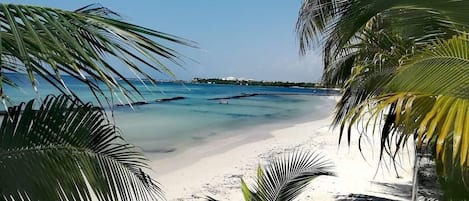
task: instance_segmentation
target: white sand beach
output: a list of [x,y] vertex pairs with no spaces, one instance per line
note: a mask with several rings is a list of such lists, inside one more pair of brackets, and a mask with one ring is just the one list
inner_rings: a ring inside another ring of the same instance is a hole
[[[339,148],[338,143],[338,130],[330,130],[331,114],[327,118],[311,121],[294,122],[290,125],[274,126],[262,126],[246,129],[242,135],[229,138],[217,139],[197,147],[191,148],[173,157],[151,161],[151,165],[157,174],[153,176],[162,186],[168,200],[204,200],[205,196],[211,196],[220,200],[243,200],[242,193],[240,189],[240,177],[245,178],[249,184],[258,164],[264,164],[270,158],[296,149],[315,150],[322,153],[335,163],[337,177],[325,176],[313,180],[305,193],[297,200],[335,200],[349,196],[358,196],[365,195],[396,200],[410,200],[412,179],[413,149],[403,152],[398,178],[392,168],[383,167],[377,170],[379,152],[378,135],[368,144],[363,146],[363,157],[357,147],[358,137],[354,136],[351,146],[347,146],[345,140]],[[241,136],[258,136],[251,138]],[[333,111],[331,107],[326,109]],[[372,145],[374,140],[376,145]]]

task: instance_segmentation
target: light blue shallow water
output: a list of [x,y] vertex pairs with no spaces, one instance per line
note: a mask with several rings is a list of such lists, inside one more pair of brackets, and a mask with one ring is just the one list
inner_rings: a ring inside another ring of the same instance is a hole
[[[122,130],[124,137],[147,152],[171,152],[199,144],[203,141],[215,136],[219,137],[228,131],[251,126],[295,119],[314,114],[321,115],[321,107],[325,100],[314,94],[321,93],[311,89],[228,85],[194,84],[160,83],[157,87],[151,86],[147,90],[141,83],[135,83],[143,92],[146,99],[150,104],[134,106],[134,111],[129,107],[115,107],[114,114],[117,126]],[[27,100],[36,96],[25,83],[23,92],[7,88],[7,92],[13,100],[17,102]],[[82,100],[93,101],[93,95],[86,87],[71,80],[67,81]],[[251,93],[268,94],[234,99],[230,99],[228,104],[219,104],[219,100],[210,100],[208,99],[239,95],[245,93]],[[49,86],[41,83],[40,88],[41,94],[58,93]],[[180,95],[186,99],[158,103],[153,100],[175,97]]]

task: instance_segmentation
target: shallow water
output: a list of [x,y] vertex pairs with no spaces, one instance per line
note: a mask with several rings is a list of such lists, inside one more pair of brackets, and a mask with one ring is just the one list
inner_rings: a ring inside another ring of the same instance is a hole
[[[127,106],[114,107],[114,115],[116,124],[122,131],[122,135],[131,142],[142,148],[145,152],[166,154],[199,144],[213,137],[222,137],[233,130],[259,125],[295,119],[317,113],[319,116],[324,100],[315,95],[322,93],[311,89],[272,87],[203,84],[191,84],[161,83],[156,86],[149,86],[148,89],[140,83],[136,83],[137,87],[142,90],[146,100],[150,104],[140,105],[134,105],[133,109]],[[6,88],[10,96],[15,102],[25,101],[38,96],[25,83],[22,91]],[[84,100],[96,102],[88,88],[72,80],[68,80],[72,89],[74,89],[78,96]],[[225,100],[221,102],[229,104],[220,104],[220,100],[209,100],[215,98],[221,98],[254,93],[261,95]],[[41,94],[58,93],[46,84],[40,86]],[[184,99],[162,102],[155,102],[156,99],[179,97],[184,97]]]

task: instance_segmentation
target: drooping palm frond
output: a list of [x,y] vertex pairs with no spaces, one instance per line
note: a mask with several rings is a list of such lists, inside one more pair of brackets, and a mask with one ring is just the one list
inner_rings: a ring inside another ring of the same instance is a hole
[[48,96],[38,107],[34,101],[9,108],[8,116],[4,117],[0,130],[0,197],[5,200],[155,200],[162,197],[161,191],[154,181],[143,172],[141,168],[147,168],[144,156],[133,146],[124,141],[116,127],[108,122],[103,112],[89,104],[84,104],[63,95],[58,97]]
[[[300,51],[305,52],[311,45],[314,40],[322,40],[325,72],[322,79],[328,84],[339,84],[344,86],[344,93],[338,105],[334,125],[340,125],[340,139],[346,134],[350,142],[352,126],[361,126],[365,132],[359,132],[359,139],[371,130],[374,135],[379,135],[381,142],[381,159],[386,154],[394,159],[409,139],[417,139],[420,145],[424,144],[428,147],[435,149],[437,160],[443,167],[441,180],[458,185],[458,189],[464,185],[464,192],[468,192],[469,186],[468,152],[469,138],[466,134],[466,127],[469,108],[468,103],[468,46],[466,33],[469,22],[467,16],[468,1],[435,0],[423,1],[401,0],[394,1],[376,0],[326,1],[314,0],[305,0],[297,25],[297,29],[300,40]],[[388,46],[386,37],[404,39],[406,45]],[[378,62],[381,55],[390,62]],[[373,36],[382,34],[386,36],[372,40]],[[393,54],[395,48],[404,53]],[[329,6],[316,6],[327,2]],[[385,44],[373,48],[372,44]],[[330,11],[322,11],[327,7]]]
[[369,98],[379,95],[383,91],[383,87],[387,84],[392,76],[396,73],[396,69],[400,66],[401,60],[409,55],[406,50],[412,48],[412,44],[409,40],[383,32],[377,31],[373,31],[373,29],[365,29],[359,38],[361,41],[348,48],[353,50],[353,63],[347,64],[352,67],[338,66],[329,67],[341,71],[340,68],[348,68],[351,72],[337,79],[330,75],[326,75],[327,77],[338,80],[346,80],[342,97],[338,103],[333,125],[340,125],[343,120],[353,108]]
[[464,34],[459,36],[455,36],[448,40],[438,40],[429,45],[424,52],[409,59],[408,64],[400,68],[398,73],[389,84],[389,91],[403,91],[418,92],[427,94],[457,96],[455,97],[468,98],[469,86],[467,85],[469,82],[468,72],[469,66],[469,34]]
[[[404,66],[400,67],[398,71],[386,85],[380,95],[371,97],[361,104],[357,104],[344,120],[350,124],[360,119],[364,120],[371,116],[364,113],[372,114],[371,117],[377,119],[384,115],[393,119],[389,122],[390,127],[382,130],[392,130],[399,131],[399,135],[406,137],[415,135],[419,145],[425,144],[435,147],[435,152],[442,161],[448,161],[445,157],[450,157],[454,163],[463,166],[469,167],[469,127],[467,127],[469,118],[469,97],[468,93],[469,73],[469,36],[464,35],[447,40],[438,40],[432,43],[431,48],[409,59]],[[444,152],[450,149],[451,153]],[[381,136],[386,139],[389,136]]]
[[419,1],[403,0],[397,1],[375,0],[326,1],[320,0],[305,0],[299,14],[296,28],[298,33],[300,45],[300,52],[304,52],[312,47],[313,41],[317,40],[321,41],[323,51],[324,67],[327,68],[333,63],[343,57],[343,51],[346,46],[353,44],[356,39],[356,34],[359,33],[377,18],[385,19],[386,26],[382,26],[384,31],[392,35],[392,33],[399,33],[401,37],[405,38],[409,37],[414,40],[420,43],[425,43],[439,37],[445,37],[450,36],[454,33],[464,29],[464,25],[469,25],[467,18],[463,18],[460,12],[464,13],[469,3],[465,1],[435,0],[429,1]]
[[263,168],[259,166],[255,185],[250,189],[243,179],[242,182],[242,189],[244,197],[246,201],[286,201],[295,199],[304,189],[308,185],[310,181],[319,176],[324,175],[335,175],[331,170],[333,167],[332,163],[321,155],[315,152],[297,151],[279,158],[275,159],[268,164],[268,166]]
[[[436,143],[436,152],[438,156],[445,157],[452,157],[455,162],[457,157],[461,166],[465,165],[469,166],[469,161],[467,156],[469,152],[469,127],[466,128],[469,117],[469,89],[468,85],[469,81],[469,41],[469,36],[466,34],[447,40],[438,40],[433,43],[432,48],[418,56],[408,65],[402,67],[399,72],[389,84],[390,91],[405,91],[422,94],[435,97],[435,103],[432,108],[421,121],[418,132],[419,143],[423,141]],[[443,150],[453,150],[451,155],[445,154]],[[414,82],[408,81],[411,75]],[[445,146],[451,146],[453,149],[446,149]]]
[[[1,65],[3,69],[0,73],[0,96],[5,99],[7,95],[3,89],[4,84],[12,85],[11,81],[6,83],[4,72],[18,72],[27,74],[33,88],[37,90],[37,77],[41,77],[65,94],[74,94],[62,79],[62,75],[66,74],[87,85],[96,96],[104,94],[105,88],[111,92],[104,97],[120,92],[128,99],[141,96],[139,91],[124,75],[116,65],[125,66],[137,77],[153,82],[154,80],[147,69],[172,75],[166,66],[165,60],[177,64],[182,62],[180,54],[165,45],[170,44],[194,47],[194,43],[190,41],[168,34],[118,20],[115,13],[104,7],[88,6],[75,11],[67,11],[58,9],[34,6],[7,4],[0,4],[0,20],[2,27],[0,34]],[[100,84],[105,83],[104,89]]]

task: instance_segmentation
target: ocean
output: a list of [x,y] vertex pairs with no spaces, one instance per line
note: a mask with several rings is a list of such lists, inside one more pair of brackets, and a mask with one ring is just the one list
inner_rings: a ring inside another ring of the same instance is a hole
[[[131,108],[127,106],[115,106],[112,115],[117,126],[127,140],[141,148],[145,152],[162,156],[179,152],[189,147],[198,145],[205,142],[211,138],[222,138],[230,134],[234,130],[279,122],[292,121],[306,117],[322,118],[325,114],[321,113],[321,107],[330,101],[321,96],[326,92],[320,90],[303,88],[296,88],[257,86],[181,83],[163,82],[153,86],[149,85],[145,86],[139,82],[134,82],[138,88],[142,90],[145,100],[149,104],[135,105]],[[5,90],[11,98],[16,103],[37,97],[23,76],[18,75],[22,89],[20,90],[7,87]],[[80,98],[86,101],[96,102],[88,88],[69,78],[64,79]],[[48,94],[57,94],[57,91],[43,81],[39,80],[39,92],[42,97]]]

